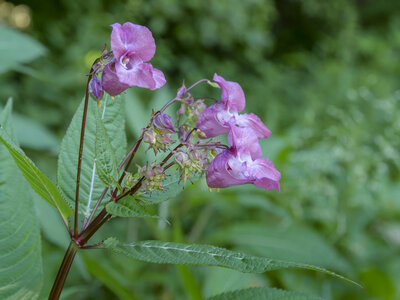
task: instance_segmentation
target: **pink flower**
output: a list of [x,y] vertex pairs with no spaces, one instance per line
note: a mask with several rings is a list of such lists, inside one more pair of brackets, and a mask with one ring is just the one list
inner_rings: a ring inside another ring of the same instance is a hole
[[147,27],[126,22],[122,25],[116,23],[111,25],[113,28],[111,36],[111,47],[115,58],[103,69],[102,82],[104,90],[111,95],[117,95],[126,89],[131,86],[136,86],[146,88],[153,90],[162,87],[166,81],[163,73],[159,70],[155,68],[148,62],[155,54],[155,43],[151,32]]
[[240,128],[233,126],[229,138],[232,143],[232,147],[224,151],[215,157],[208,167],[206,174],[207,185],[213,188],[220,188],[245,184],[253,184],[258,187],[268,190],[275,189],[279,192],[280,188],[279,181],[281,177],[280,173],[275,168],[272,162],[267,159],[262,157],[261,147],[258,143],[257,137],[252,133],[251,129],[245,128]]
[[205,138],[209,138],[224,134],[229,133],[231,126],[235,125],[235,126],[251,128],[256,136],[259,138],[267,138],[272,134],[269,130],[255,114],[245,114],[239,115],[243,110],[245,106],[245,98],[243,90],[238,83],[229,81],[216,74],[214,74],[213,80],[221,87],[221,100],[205,109],[199,117],[197,121],[197,127],[205,134]]

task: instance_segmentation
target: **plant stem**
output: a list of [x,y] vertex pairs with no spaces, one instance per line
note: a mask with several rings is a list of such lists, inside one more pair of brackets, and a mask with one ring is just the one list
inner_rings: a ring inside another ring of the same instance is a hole
[[80,144],[78,158],[77,174],[76,179],[76,190],[75,203],[74,226],[74,237],[77,238],[78,234],[78,213],[79,193],[80,181],[81,169],[82,157],[84,140],[86,123],[87,114],[89,97],[89,84],[92,77],[92,71],[93,67],[92,66],[91,73],[88,77],[88,79],[86,89],[84,108],[82,120],[82,122],[80,140]]
[[49,300],[58,300],[62,290],[74,258],[78,249],[78,247],[74,241],[71,241],[68,248],[66,252],[55,280],[51,291],[49,295]]

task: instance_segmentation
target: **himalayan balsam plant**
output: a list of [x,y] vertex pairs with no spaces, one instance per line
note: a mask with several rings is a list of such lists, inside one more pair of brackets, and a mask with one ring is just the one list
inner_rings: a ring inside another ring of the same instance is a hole
[[[0,140],[4,146],[0,150],[3,159],[13,160],[34,191],[57,209],[70,236],[70,242],[48,298],[58,300],[77,251],[87,251],[91,249],[108,249],[134,259],[152,263],[218,266],[229,268],[243,272],[260,273],[281,268],[295,267],[318,270],[338,277],[342,277],[324,269],[310,265],[254,256],[213,246],[155,241],[118,241],[114,236],[94,244],[90,242],[91,237],[113,217],[160,218],[152,207],[176,195],[182,188],[205,175],[206,181],[210,189],[224,188],[236,185],[251,184],[267,191],[274,189],[279,192],[281,175],[270,160],[264,158],[258,140],[270,137],[271,133],[257,115],[241,113],[245,107],[245,95],[240,85],[214,73],[213,80],[203,79],[187,87],[184,83],[177,91],[176,96],[160,108],[153,108],[148,124],[138,133],[139,137],[127,153],[124,123],[124,91],[132,86],[153,90],[161,88],[166,82],[163,72],[155,68],[149,62],[155,54],[156,45],[151,32],[148,28],[128,22],[122,25],[113,23],[111,37],[111,50],[105,48],[101,56],[95,60],[88,75],[86,94],[83,101],[77,110],[62,142],[58,162],[57,185],[41,172],[19,147],[13,134],[10,121],[11,101],[1,115]],[[211,299],[308,299],[318,298],[297,293],[264,287],[236,291],[215,296]],[[220,99],[194,96],[193,88],[200,84],[208,84],[220,90]],[[134,158],[140,146],[154,153],[154,160],[140,165]],[[176,116],[171,116],[165,112],[168,107],[177,107]],[[227,143],[222,142],[217,138],[225,135]],[[6,299],[11,296],[4,293]]]

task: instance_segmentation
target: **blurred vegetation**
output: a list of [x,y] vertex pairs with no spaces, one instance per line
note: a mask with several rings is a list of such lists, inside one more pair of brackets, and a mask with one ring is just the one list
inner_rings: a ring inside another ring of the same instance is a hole
[[[246,186],[209,193],[203,181],[185,190],[179,197],[160,207],[160,212],[171,221],[171,225],[123,219],[109,222],[97,239],[111,235],[127,240],[150,239],[211,243],[256,254],[316,264],[340,273],[364,285],[364,290],[339,280],[311,272],[288,270],[251,275],[218,268],[194,267],[179,267],[133,263],[126,258],[98,250],[83,253],[75,263],[67,282],[63,299],[190,299],[190,290],[200,285],[206,297],[229,289],[253,286],[270,286],[319,295],[327,299],[400,299],[400,99],[400,2],[393,0],[324,1],[312,0],[191,0],[43,1],[38,0],[5,2],[0,2],[0,22],[23,31],[44,45],[39,58],[28,64],[24,60],[0,74],[0,99],[2,106],[8,97],[13,97],[19,115],[16,126],[21,143],[42,169],[54,178],[58,144],[73,114],[84,94],[87,73],[92,62],[100,53],[111,32],[109,24],[129,21],[150,27],[158,48],[152,63],[166,73],[167,85],[155,93],[135,88],[128,95],[127,123],[132,142],[153,106],[168,100],[184,79],[190,84],[215,72],[242,85],[246,93],[247,111],[255,111],[273,132],[272,137],[262,142],[264,153],[282,173],[281,193],[267,192]],[[43,250],[46,279],[42,294],[47,295],[67,244],[65,237],[53,223],[57,221],[45,203],[36,200],[38,213],[43,226]],[[219,94],[214,89],[196,88],[197,95]]]

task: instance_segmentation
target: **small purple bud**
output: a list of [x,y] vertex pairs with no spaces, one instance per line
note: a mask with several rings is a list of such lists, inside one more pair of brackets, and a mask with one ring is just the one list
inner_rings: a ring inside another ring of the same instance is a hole
[[179,98],[183,98],[186,92],[186,90],[187,90],[185,85],[184,82],[183,82],[181,87],[178,89],[177,93],[177,97]]
[[177,151],[175,154],[175,160],[179,165],[181,168],[185,168],[190,162],[189,156],[184,152],[182,151]]
[[157,115],[153,121],[154,126],[159,129],[164,130],[168,130],[172,132],[176,132],[176,131],[173,124],[172,119],[169,115],[161,113]]
[[89,85],[89,89],[91,94],[96,101],[100,101],[102,98],[104,93],[103,91],[102,84],[99,79],[95,76],[93,76],[90,81]]
[[[158,142],[162,144],[160,145],[169,145],[174,143],[174,140],[172,138],[170,133],[164,133],[158,136]],[[160,148],[164,148],[162,147],[160,146]]]
[[143,129],[144,131],[143,135],[143,139],[146,143],[153,144],[156,142],[156,139],[154,131],[150,129]]

